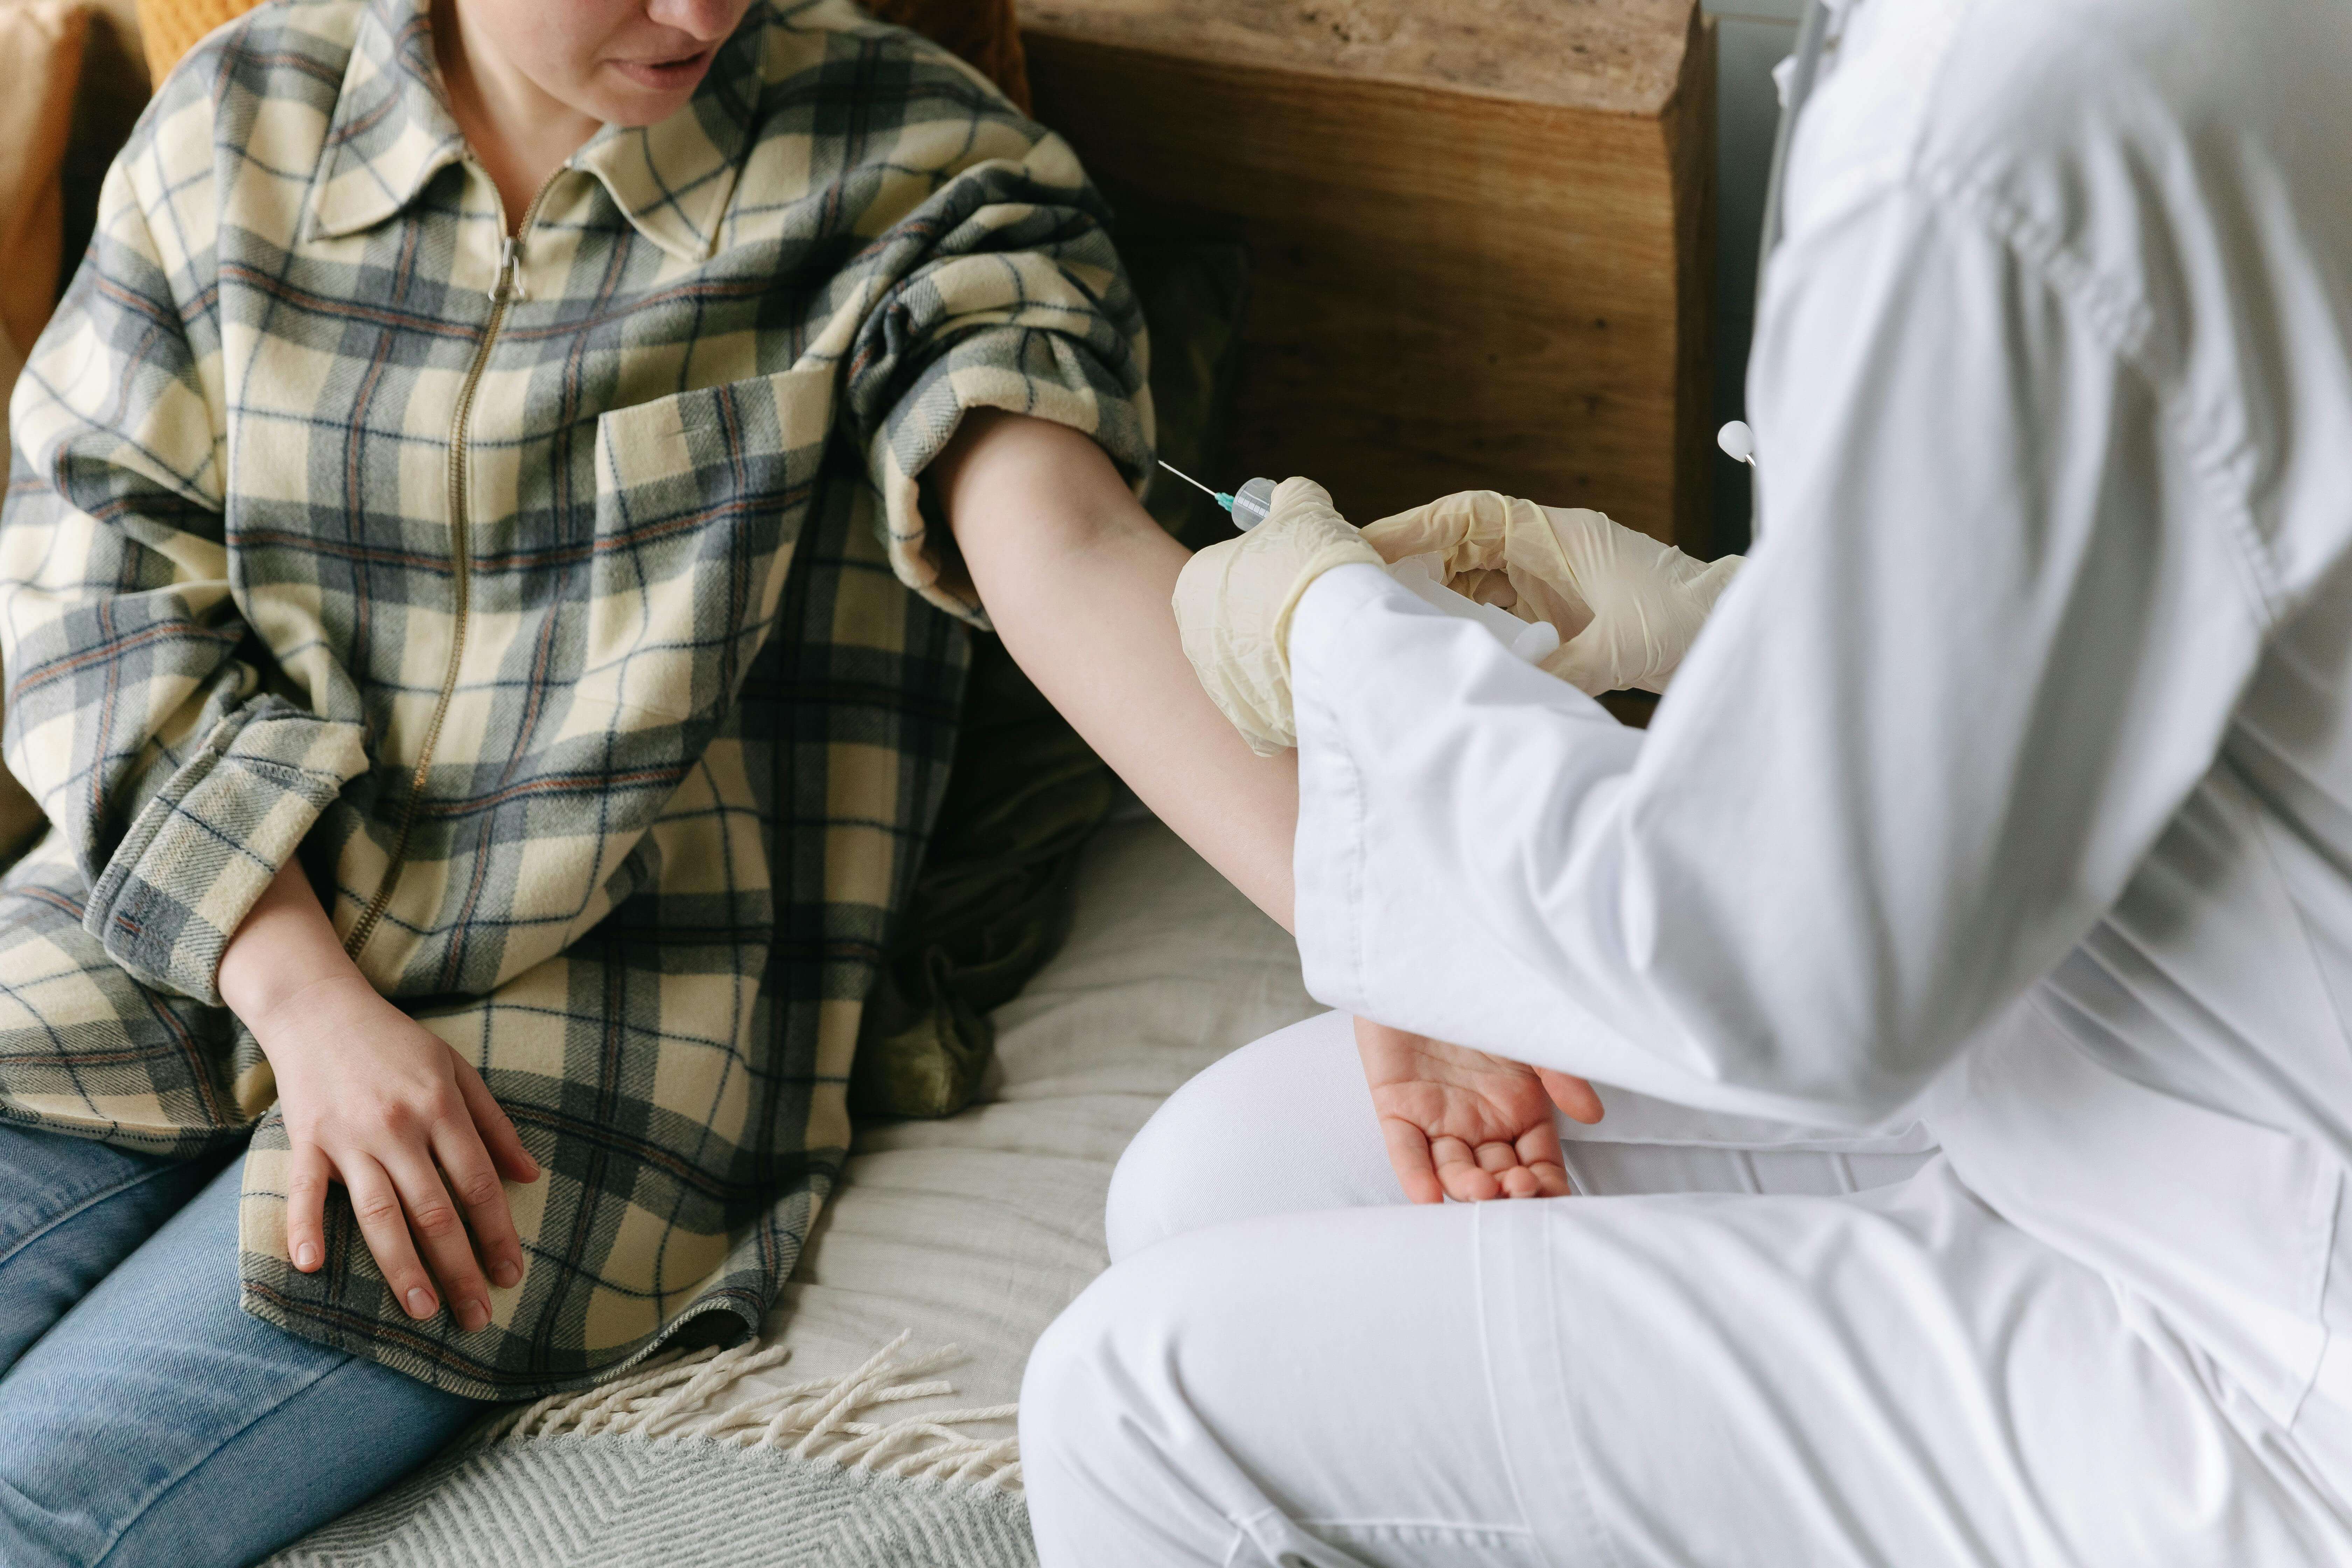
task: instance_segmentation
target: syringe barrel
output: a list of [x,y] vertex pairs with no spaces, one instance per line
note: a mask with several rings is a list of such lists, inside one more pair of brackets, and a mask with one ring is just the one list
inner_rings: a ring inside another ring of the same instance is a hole
[[1261,476],[1247,481],[1234,496],[1232,516],[1237,529],[1244,532],[1257,526],[1269,514],[1276,482]]

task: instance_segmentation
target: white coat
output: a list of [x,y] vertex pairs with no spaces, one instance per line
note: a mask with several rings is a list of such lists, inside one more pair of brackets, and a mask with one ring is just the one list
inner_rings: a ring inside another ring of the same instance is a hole
[[1843,7],[1836,58],[1799,127],[1749,384],[1765,530],[1643,735],[1365,564],[1328,572],[1298,604],[1288,641],[1302,764],[1297,923],[1310,989],[1335,1006],[1600,1080],[1609,1116],[1565,1133],[1574,1198],[1428,1207],[1399,1204],[1344,1015],[1317,1017],[1233,1054],[1161,1106],[1119,1163],[1107,1227],[1116,1260],[1039,1342],[1023,1393],[1024,1479],[1045,1564],[1618,1568],[2241,1568],[2352,1563],[2352,1228],[2345,1220],[2352,1098],[2352,18],[2340,0],[1870,0]]
[[1310,990],[1336,1007],[1686,1105],[1853,1129],[1924,1114],[1962,1182],[2014,1226],[2102,1273],[2144,1334],[2179,1336],[2210,1358],[2225,1387],[2352,1477],[2352,26],[2342,5],[2300,0],[2074,0],[2070,5],[1877,0],[1847,12],[1838,60],[1801,120],[1788,172],[1786,238],[1770,261],[1748,394],[1761,468],[1761,541],[1643,734],[1365,566],[1330,572],[1302,600],[1290,639],[1302,760],[1297,923]]

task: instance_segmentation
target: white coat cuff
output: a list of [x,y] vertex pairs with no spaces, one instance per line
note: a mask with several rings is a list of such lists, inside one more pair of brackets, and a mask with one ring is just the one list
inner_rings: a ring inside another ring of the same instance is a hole
[[1349,671],[1361,669],[1366,650],[1355,647],[1364,612],[1395,596],[1412,600],[1411,592],[1373,565],[1358,563],[1331,569],[1310,584],[1293,614],[1288,647],[1299,758],[1299,816],[1294,852],[1294,920],[1306,988],[1318,1002],[1359,1015],[1378,1016],[1368,988],[1362,900],[1367,844],[1365,781],[1348,746],[1339,709]]

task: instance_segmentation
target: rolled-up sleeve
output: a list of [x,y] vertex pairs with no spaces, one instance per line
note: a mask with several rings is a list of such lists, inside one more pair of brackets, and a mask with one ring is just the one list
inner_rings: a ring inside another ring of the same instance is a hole
[[218,325],[207,278],[211,200],[202,177],[148,190],[137,172],[162,167],[133,146],[107,179],[95,248],[35,350],[11,405],[11,480],[0,535],[0,651],[7,675],[5,757],[71,848],[91,889],[84,923],[128,973],[149,986],[216,1005],[219,955],[256,900],[342,787],[367,767],[362,726],[313,714],[266,689],[268,660],[236,611],[224,525]]
[[929,534],[917,482],[955,435],[966,410],[991,407],[1056,422],[1092,437],[1135,482],[1150,465],[1152,429],[1143,315],[1108,235],[1108,213],[1067,145],[998,101],[972,108],[974,121],[937,172],[929,195],[890,214],[865,258],[866,275],[845,374],[844,416],[882,498],[890,558],[901,580],[941,607],[976,622],[983,617],[970,586],[942,574],[944,553]]

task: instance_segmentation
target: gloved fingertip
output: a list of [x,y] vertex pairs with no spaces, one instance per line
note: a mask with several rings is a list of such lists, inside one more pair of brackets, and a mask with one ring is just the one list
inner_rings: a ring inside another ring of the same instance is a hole
[[1444,544],[1434,541],[1423,520],[1418,514],[1401,514],[1360,529],[1360,537],[1381,557],[1384,563],[1391,565],[1417,555],[1442,550]]
[[1727,555],[1705,564],[1687,583],[1686,590],[1704,611],[1710,608],[1737,577],[1744,565],[1744,556]]
[[1304,476],[1291,476],[1276,485],[1269,512],[1305,501],[1318,502],[1329,507],[1333,503],[1327,489],[1315,480]]
[[1490,528],[1508,499],[1490,489],[1457,491],[1373,522],[1361,531],[1389,563],[1424,553],[1452,553],[1472,537],[1484,515]]
[[1548,658],[1538,662],[1535,667],[1574,687],[1588,696],[1597,697],[1619,685],[1612,663],[1594,658],[1591,648],[1581,635],[1571,639]]

